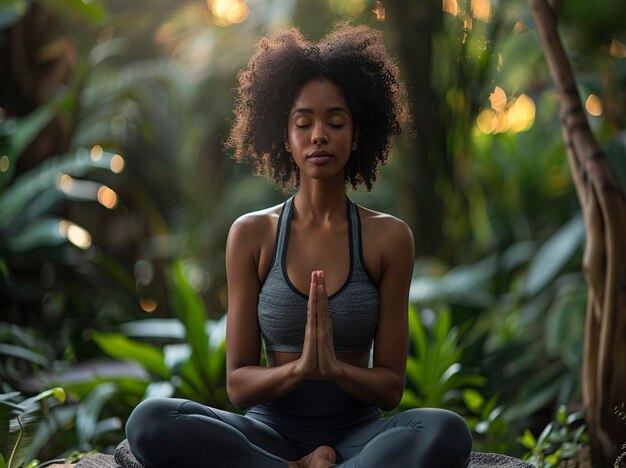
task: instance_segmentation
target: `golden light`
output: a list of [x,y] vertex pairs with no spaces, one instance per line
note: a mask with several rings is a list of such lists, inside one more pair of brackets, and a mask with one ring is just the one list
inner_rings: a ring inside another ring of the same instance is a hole
[[70,193],[73,187],[74,183],[73,178],[70,176],[66,174],[62,174],[59,178],[58,183],[59,188],[64,192],[66,193]]
[[59,231],[62,236],[66,238],[74,245],[82,249],[86,249],[90,247],[92,242],[91,236],[86,230],[79,226],[74,224],[67,221],[61,221],[59,224]]
[[490,95],[489,99],[492,107],[496,112],[502,112],[505,110],[507,102],[507,96],[504,90],[500,86],[496,86],[494,90]]
[[522,32],[527,28],[525,23],[521,21],[517,21],[514,26],[513,29],[514,33],[518,34]]
[[486,134],[493,132],[495,125],[495,112],[490,109],[483,109],[479,114],[476,120],[477,128],[482,132]]
[[612,57],[619,59],[626,58],[626,45],[622,42],[613,38],[609,47],[609,52]]
[[450,14],[454,16],[458,16],[458,4],[457,0],[443,0],[442,7],[442,11]]
[[225,24],[235,24],[243,22],[247,17],[249,13],[249,8],[246,0],[208,0],[208,6],[210,7],[213,14],[216,18],[218,23]]
[[508,116],[506,112],[497,112],[494,121],[494,133],[503,133],[509,130],[509,121]]
[[491,104],[493,109],[485,109],[480,112],[476,119],[475,134],[483,133],[486,134],[493,133],[516,132],[522,132],[531,128],[535,119],[536,109],[534,101],[527,95],[522,93],[521,95],[515,98],[507,98],[505,92],[501,88],[497,87],[490,96]]
[[117,174],[118,174],[123,171],[123,170],[125,166],[125,162],[123,158],[119,155],[117,154],[111,158],[110,165],[111,171]]
[[385,9],[383,5],[382,6],[382,1],[378,0],[377,0],[375,8],[371,11],[376,15],[376,20],[379,21],[384,21],[385,19]]
[[525,94],[522,94],[516,98],[514,103],[512,107],[513,112],[522,120],[529,121],[535,119],[536,107],[534,101],[530,97]]
[[94,145],[91,150],[90,155],[92,161],[98,161],[102,158],[103,154],[103,148],[99,145]]
[[118,202],[118,196],[113,190],[106,186],[101,186],[97,192],[97,198],[100,203],[108,209],[112,209],[116,207]]
[[585,103],[585,107],[588,113],[594,116],[598,116],[602,115],[603,111],[603,106],[601,101],[599,97],[594,94],[590,94]]
[[0,172],[7,172],[10,166],[10,160],[7,155],[2,155],[4,156],[0,157]]
[[491,21],[491,5],[490,0],[472,0],[471,5],[473,16],[477,19],[486,23]]
[[139,303],[141,308],[146,312],[151,313],[155,311],[158,305],[156,301],[152,299],[148,298],[146,298],[142,296],[140,299]]

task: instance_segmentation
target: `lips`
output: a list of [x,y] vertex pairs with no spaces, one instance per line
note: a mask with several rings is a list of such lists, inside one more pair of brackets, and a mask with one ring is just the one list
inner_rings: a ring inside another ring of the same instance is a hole
[[316,165],[322,165],[326,164],[329,160],[333,158],[333,155],[326,151],[320,150],[311,153],[307,156],[307,160],[312,163]]

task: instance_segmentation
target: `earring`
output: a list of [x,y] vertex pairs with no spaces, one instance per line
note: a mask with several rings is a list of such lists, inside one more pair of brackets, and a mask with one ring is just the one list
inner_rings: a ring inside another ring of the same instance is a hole
[[291,152],[290,146],[286,144],[285,143],[285,148],[287,152]]
[[352,147],[352,151],[355,151],[357,148],[357,142],[355,142],[357,141],[353,142]]

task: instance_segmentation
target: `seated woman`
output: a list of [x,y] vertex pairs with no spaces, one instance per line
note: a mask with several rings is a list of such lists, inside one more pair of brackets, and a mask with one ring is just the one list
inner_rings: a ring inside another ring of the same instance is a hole
[[[362,184],[369,190],[375,180],[378,166],[386,161],[393,136],[399,134],[409,121],[396,66],[386,53],[380,33],[365,26],[340,25],[318,44],[307,43],[296,29],[289,29],[269,39],[262,39],[244,71],[239,73],[234,125],[228,142],[238,160],[250,159],[283,187],[298,189],[284,204],[241,216],[230,229],[226,252],[229,301],[227,323],[227,392],[233,404],[248,411],[242,416],[181,399],[150,399],[141,403],[130,416],[126,429],[131,451],[145,467],[269,467],[464,467],[468,461],[473,440],[462,417],[443,409],[412,409],[384,418],[378,409],[393,410],[403,394],[408,344],[408,294],[414,259],[412,234],[406,224],[394,217],[358,206],[349,199],[345,189]],[[266,350],[267,366],[260,366],[262,341]]]

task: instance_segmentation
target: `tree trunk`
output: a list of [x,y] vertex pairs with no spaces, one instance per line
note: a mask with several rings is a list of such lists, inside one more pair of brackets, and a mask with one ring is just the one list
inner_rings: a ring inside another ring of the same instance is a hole
[[441,2],[437,0],[414,2],[410,0],[403,0],[385,3],[389,23],[402,32],[398,37],[397,49],[401,58],[404,73],[408,82],[408,97],[412,106],[411,111],[417,137],[412,141],[409,150],[410,155],[403,160],[403,166],[407,168],[405,173],[407,177],[400,181],[406,188],[398,193],[405,194],[404,203],[410,209],[400,214],[413,229],[416,257],[434,255],[442,238],[442,220],[441,207],[435,189],[436,178],[442,170],[442,162],[445,158],[445,149],[442,123],[436,112],[435,97],[430,81],[432,77],[432,38],[436,30],[441,27]]
[[529,0],[552,77],[560,97],[560,119],[571,173],[584,216],[586,235],[583,266],[588,288],[582,379],[582,396],[595,467],[612,466],[618,454],[619,447],[626,441],[626,425],[613,411],[626,400],[626,198],[622,187],[605,155],[591,131],[584,113],[571,66],[558,35],[556,11],[546,0]]

